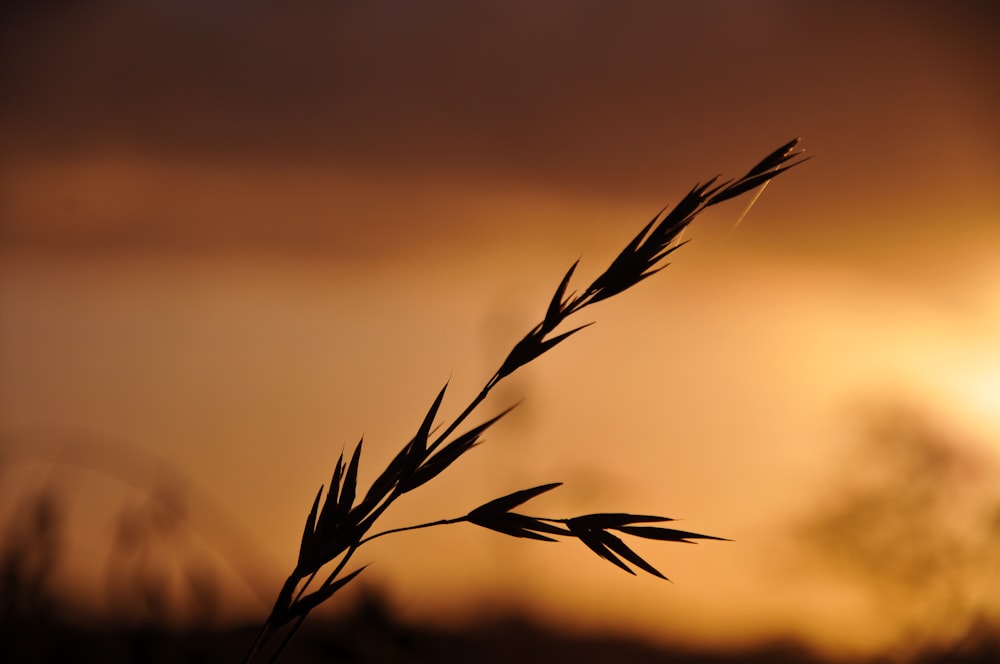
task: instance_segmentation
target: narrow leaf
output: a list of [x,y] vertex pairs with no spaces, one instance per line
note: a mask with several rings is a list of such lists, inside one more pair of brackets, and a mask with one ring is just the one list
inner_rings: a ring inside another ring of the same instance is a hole
[[361,504],[366,512],[375,508],[382,499],[396,486],[403,468],[407,462],[413,445],[412,441],[399,451],[382,472],[372,483]]
[[713,205],[733,198],[764,184],[780,174],[808,160],[808,157],[783,167],[770,171],[749,176],[741,180],[719,193],[706,203],[706,205]]
[[[626,289],[628,276],[635,272],[637,253],[640,247],[647,240],[651,230],[666,210],[665,206],[640,231],[612,261],[606,270],[594,280],[587,289],[586,294],[596,295],[608,290],[613,294]],[[596,302],[611,295],[604,295],[592,299]]]
[[444,397],[448,384],[447,382],[441,389],[424,418],[413,441],[412,459],[419,459],[418,463],[423,460],[422,457],[427,449],[427,443],[433,423]]
[[532,360],[546,352],[556,345],[577,332],[593,324],[593,322],[584,324],[550,339],[544,340],[539,346],[537,353],[531,358]]
[[313,556],[315,548],[315,531],[317,514],[319,503],[324,487],[321,485],[307,518],[303,532],[298,559],[299,566],[306,564]]
[[573,274],[579,263],[579,258],[571,266],[559,284],[551,300],[546,312],[544,320],[543,329],[548,330],[554,329],[561,321],[564,308],[564,297],[566,289]]
[[565,528],[534,517],[508,512],[474,512],[465,517],[465,520],[476,525],[514,536],[553,541],[551,538],[539,536],[540,532],[560,536],[573,535],[570,531]]
[[595,513],[572,518],[572,520],[585,528],[592,529],[599,529],[618,528],[625,525],[637,523],[665,522],[674,520],[667,517],[651,515],[639,515],[624,513]]
[[[473,428],[461,435],[456,440],[448,444],[450,445],[465,437],[470,437],[477,438],[490,427],[517,407],[519,404],[515,403],[488,420]],[[432,447],[436,447],[444,441],[438,439]]]
[[475,514],[486,513],[507,512],[512,509],[535,497],[562,485],[560,481],[518,491],[493,500],[471,511],[470,516]]
[[608,561],[635,577],[635,572],[610,551],[600,539],[596,532],[587,530],[575,528],[570,524],[571,531],[589,548],[602,558]]
[[608,532],[602,530],[601,535],[601,542],[623,558],[650,574],[666,580],[667,578],[655,568],[636,553],[619,538]]
[[[446,445],[406,477],[401,478],[399,487],[402,492],[408,492],[425,483],[436,476],[461,456],[479,443],[479,438],[484,431],[515,408],[517,403],[492,418],[464,433]],[[430,448],[437,448],[442,442],[439,438]]]
[[366,565],[337,580],[323,586],[302,598],[292,606],[288,614],[289,619],[309,612],[317,606],[328,599],[334,594],[357,577],[363,571],[368,567]]
[[670,264],[666,264],[659,267],[648,270],[642,273],[637,277],[632,285],[636,285],[649,277],[654,275],[669,265]]
[[325,498],[321,509],[317,523],[317,532],[329,533],[337,521],[338,511],[337,509],[342,477],[344,472],[344,466],[343,451],[339,457]]
[[513,522],[501,521],[474,521],[470,519],[469,522],[484,528],[510,536],[541,541],[555,542],[555,539],[530,530]]
[[363,442],[363,436],[356,447],[343,478],[343,486],[340,493],[338,504],[338,508],[341,515],[346,515],[353,506],[356,494],[358,471]]
[[[656,254],[650,259],[650,266],[658,263],[671,254],[687,244],[691,240],[685,240],[681,242],[672,243],[665,246]],[[667,266],[663,265],[660,269]]]
[[479,436],[466,433],[445,446],[407,477],[402,479],[400,485],[400,490],[405,493],[411,491],[432,479],[442,472],[459,458],[479,443]]
[[343,450],[338,459],[330,484],[330,488],[323,509],[324,513],[327,509],[327,505],[330,504],[331,498],[335,501],[339,495],[344,471],[345,467],[343,455]]
[[615,528],[615,529],[627,534],[648,539],[663,541],[689,542],[692,539],[698,539],[724,541],[730,541],[725,538],[706,535],[685,531],[666,528],[643,526],[624,526]]
[[772,152],[763,159],[749,171],[747,175],[752,176],[770,170],[786,161],[797,154],[792,152],[801,140],[799,138],[795,138]]
[[510,374],[536,357],[540,353],[536,350],[544,336],[543,324],[537,325],[515,344],[497,371],[497,377],[502,378]]
[[662,224],[661,217],[667,209],[666,205],[650,220],[619,254],[612,262],[612,266],[620,259],[625,259],[635,253],[638,247],[647,239],[651,229],[657,224],[658,220]]
[[[731,184],[733,183],[733,179],[728,179],[720,182],[710,189],[705,190],[702,194],[705,199],[710,199],[718,192],[723,190]],[[717,178],[714,178],[712,182],[714,183]]]

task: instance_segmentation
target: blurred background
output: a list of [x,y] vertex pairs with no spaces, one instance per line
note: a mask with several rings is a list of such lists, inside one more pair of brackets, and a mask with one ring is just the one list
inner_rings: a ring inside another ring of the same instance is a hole
[[674,581],[627,577],[575,542],[543,545],[458,525],[383,538],[358,556],[372,565],[337,605],[370,606],[400,622],[456,631],[510,614],[555,633],[731,653],[784,641],[832,658],[955,656],[984,648],[1000,621],[1000,101],[996,8],[989,2],[476,2],[148,2],[10,3],[3,10],[0,127],[0,580],[6,624],[43,615],[67,623],[221,629],[261,620],[294,562],[304,517],[340,453],[365,435],[362,481],[369,481],[415,430],[438,389],[452,381],[442,414],[455,416],[542,313],[564,270],[581,255],[577,286],[586,285],[658,210],[717,173],[736,176],[795,135],[814,159],[774,181],[739,223],[751,195],[713,209],[698,219],[667,271],[587,313],[596,324],[505,383],[481,414],[526,401],[458,466],[386,515],[386,527],[460,515],[497,495],[555,480],[566,484],[532,504],[532,513],[558,517],[597,511],[649,512],[682,519],[680,527],[733,539],[694,546],[641,542],[636,549]]

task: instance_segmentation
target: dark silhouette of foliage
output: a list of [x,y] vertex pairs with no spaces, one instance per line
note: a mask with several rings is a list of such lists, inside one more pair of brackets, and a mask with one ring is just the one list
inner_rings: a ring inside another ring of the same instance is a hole
[[[633,566],[662,579],[667,577],[632,550],[618,534],[661,541],[689,542],[693,540],[721,538],[643,524],[670,521],[667,517],[623,514],[591,514],[565,519],[533,517],[509,511],[529,500],[560,485],[554,483],[521,490],[484,504],[461,517],[368,534],[379,518],[397,499],[434,479],[482,441],[483,434],[510,411],[511,407],[458,435],[451,437],[503,379],[547,352],[592,323],[579,325],[565,332],[555,332],[569,318],[589,306],[626,291],[666,267],[665,259],[682,245],[678,237],[697,215],[707,208],[764,185],[778,175],[803,162],[796,138],[772,152],[740,178],[722,181],[718,176],[695,186],[668,212],[665,208],[655,215],[613,260],[609,266],[581,292],[566,293],[579,262],[572,264],[555,290],[542,320],[518,341],[475,398],[439,434],[433,434],[436,416],[445,396],[446,386],[438,393],[416,433],[373,482],[361,502],[356,502],[358,474],[363,442],[357,444],[348,463],[339,458],[324,500],[321,486],[306,520],[296,566],[283,584],[272,609],[244,660],[249,664],[277,631],[294,622],[269,660],[276,660],[310,611],[358,576],[364,567],[344,575],[345,568],[360,546],[378,537],[414,529],[465,522],[511,536],[551,542],[560,537],[576,538],[605,560],[633,575]],[[334,567],[316,590],[307,590],[321,570],[330,563]]]

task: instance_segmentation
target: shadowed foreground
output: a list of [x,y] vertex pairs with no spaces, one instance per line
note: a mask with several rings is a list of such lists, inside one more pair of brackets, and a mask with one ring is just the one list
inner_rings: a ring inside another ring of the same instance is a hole
[[[721,663],[744,664],[838,664],[843,661],[823,657],[792,641],[765,643],[740,650],[720,648],[716,650],[681,647],[657,647],[623,638],[562,633],[515,616],[496,619],[459,631],[432,628],[402,622],[392,615],[378,596],[366,595],[343,617],[333,620],[317,620],[298,634],[295,646],[283,655],[288,662],[306,664],[325,662],[358,663],[392,663],[475,662],[484,664],[572,662],[578,664],[594,662],[706,664]],[[0,628],[0,660],[14,662],[237,662],[257,629],[251,626],[228,629],[179,631],[156,627],[84,626],[78,621],[36,616],[29,620],[6,620]],[[914,661],[918,664],[956,663],[975,664],[1000,661],[1000,641],[995,630],[984,629],[970,636],[964,643],[947,651],[926,653]],[[889,656],[861,660],[867,663],[895,662],[897,658]]]

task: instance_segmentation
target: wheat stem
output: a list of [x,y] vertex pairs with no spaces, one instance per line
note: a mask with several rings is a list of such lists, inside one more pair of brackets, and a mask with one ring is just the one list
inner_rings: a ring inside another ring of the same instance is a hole
[[[587,307],[629,289],[666,266],[665,258],[682,245],[680,235],[705,208],[757,189],[751,206],[772,178],[805,160],[797,160],[797,138],[772,152],[740,178],[720,182],[718,176],[693,188],[667,213],[665,207],[633,238],[611,263],[581,294],[564,295],[579,261],[573,264],[560,282],[541,321],[516,343],[500,366],[469,404],[432,439],[435,419],[445,393],[442,388],[415,435],[390,462],[360,501],[355,501],[361,450],[360,441],[346,464],[342,453],[321,506],[323,487],[318,492],[305,524],[297,565],[280,590],[273,609],[252,644],[244,662],[249,664],[278,630],[293,623],[269,661],[273,663],[287,647],[310,611],[356,577],[365,567],[340,576],[360,546],[385,535],[462,522],[466,522],[510,536],[546,541],[559,537],[576,538],[602,558],[633,575],[636,568],[661,578],[667,578],[625,544],[620,535],[663,541],[685,542],[719,538],[647,524],[669,521],[666,517],[618,513],[596,513],[565,519],[530,517],[510,510],[560,484],[552,483],[514,492],[480,506],[460,518],[444,519],[367,534],[390,506],[402,496],[435,478],[479,442],[483,432],[507,413],[509,409],[458,436],[452,437],[502,380],[536,359],[587,325],[556,334],[563,322]],[[317,590],[306,592],[318,572],[339,557],[339,561]]]
[[378,538],[388,535],[398,533],[433,527],[437,526],[454,524],[464,522],[468,519],[464,517],[452,519],[444,519],[410,526],[395,528],[380,532],[362,539],[359,543],[359,546]]

